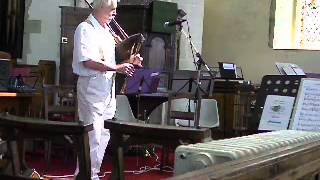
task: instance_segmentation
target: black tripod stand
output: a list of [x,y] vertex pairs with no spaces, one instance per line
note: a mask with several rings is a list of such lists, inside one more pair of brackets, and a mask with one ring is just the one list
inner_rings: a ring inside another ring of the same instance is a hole
[[[194,45],[194,44],[192,41],[191,35],[189,31],[188,34],[184,31],[181,24],[179,25],[179,29],[184,36],[186,37],[189,42],[191,48],[192,54],[193,52],[198,59],[195,63],[197,70],[196,89],[195,93],[195,97],[196,107],[194,117],[194,127],[196,128],[200,128],[199,123],[200,112],[201,106],[201,92],[200,94],[201,88],[201,84],[200,80],[201,76],[202,66],[204,66],[207,71],[212,79],[213,80],[215,79],[216,74],[217,73],[212,71],[204,60],[199,52]],[[212,83],[209,92],[209,96],[213,95],[212,94],[213,89],[214,85],[214,81],[212,81]]]

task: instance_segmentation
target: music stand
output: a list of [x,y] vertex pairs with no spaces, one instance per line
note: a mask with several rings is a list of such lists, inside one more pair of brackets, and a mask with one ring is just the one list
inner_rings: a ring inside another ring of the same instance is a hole
[[301,78],[303,78],[306,76],[302,75],[267,75],[262,78],[262,79],[260,88],[257,94],[255,107],[253,115],[252,120],[251,122],[248,122],[248,130],[251,131],[257,131],[263,110],[267,95],[276,95],[287,96],[296,97],[297,95],[300,84]]
[[[214,79],[210,76],[206,76],[205,72],[200,73],[200,77],[198,80],[198,73],[197,71],[185,70],[179,70],[174,72],[172,79],[170,81],[173,93],[170,94],[168,98],[168,103],[167,124],[171,122],[168,121],[171,119],[171,112],[170,114],[171,106],[171,100],[173,99],[180,98],[184,98],[188,99],[188,112],[191,112],[191,99],[193,99],[195,103],[198,103],[198,95],[202,97],[207,96],[205,97],[211,96],[213,89],[213,83]],[[185,116],[184,115],[183,118],[179,118],[184,120]],[[195,122],[195,127],[199,128],[198,127]],[[196,108],[195,110],[195,115],[196,113]],[[199,86],[198,84],[199,81]]]
[[182,24],[180,24],[179,30],[187,39],[190,45],[192,53],[198,60],[197,61],[194,59],[197,71],[196,82],[197,86],[196,87],[196,95],[195,93],[196,99],[196,108],[194,118],[195,122],[194,126],[196,127],[194,128],[200,128],[199,123],[200,112],[201,106],[201,99],[200,88],[201,82],[200,82],[202,67],[204,67],[207,71],[213,80],[215,78],[216,74],[216,72],[212,72],[205,60],[204,60],[202,56],[195,46],[192,40],[190,32],[188,26],[188,35],[182,28]]
[[138,69],[134,72],[133,76],[128,78],[127,82],[127,86],[126,93],[129,94],[151,93],[153,93],[157,92],[158,85],[160,80],[160,71],[155,69]]
[[[186,70],[179,70],[175,72],[174,73],[171,82],[172,91],[176,93],[176,94],[181,93],[188,93],[196,95],[197,88],[197,81],[196,83],[197,77],[197,73],[196,71]],[[200,79],[201,84],[199,88],[201,96],[210,96],[210,95],[212,91],[211,87],[212,81],[213,80],[210,76],[208,77],[207,78],[203,72]]]

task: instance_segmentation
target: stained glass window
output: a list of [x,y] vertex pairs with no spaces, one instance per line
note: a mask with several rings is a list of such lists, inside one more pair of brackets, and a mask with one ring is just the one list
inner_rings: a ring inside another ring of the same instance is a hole
[[295,49],[316,50],[320,50],[320,0],[272,0],[276,2],[276,6],[274,16],[273,49]]
[[297,39],[300,47],[304,49],[320,49],[320,7],[319,0],[303,0],[300,5],[301,9],[300,14],[301,12],[300,21],[300,33],[298,30],[297,35]]

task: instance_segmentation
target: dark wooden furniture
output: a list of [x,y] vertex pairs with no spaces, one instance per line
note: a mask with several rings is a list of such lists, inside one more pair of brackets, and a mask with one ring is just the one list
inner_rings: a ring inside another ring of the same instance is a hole
[[19,176],[14,176],[10,175],[0,174],[0,179],[4,179],[17,180],[34,180],[34,178],[31,178]]
[[[0,112],[5,111],[15,115],[24,116],[34,117],[38,118],[43,116],[42,107],[43,109],[43,97],[40,89],[42,89],[42,83],[50,84],[54,84],[55,78],[55,62],[47,60],[40,60],[38,65],[16,64],[12,65],[10,78],[15,78],[15,76],[21,75],[25,87],[21,88],[17,88],[11,87],[10,90],[12,92],[6,92],[2,91],[0,96],[0,100],[7,103],[0,103]],[[8,87],[5,88],[8,89]]]
[[27,4],[25,1],[15,0],[2,0],[0,3],[0,49],[9,52],[12,56],[12,58],[21,58],[22,56],[23,45],[24,27],[24,21],[25,11]]
[[[44,118],[45,120],[69,122],[78,122],[77,115],[77,105],[75,87],[71,85],[51,85],[43,84]],[[45,143],[46,146],[45,151],[45,158],[47,167],[47,171],[49,169],[51,158],[51,154],[52,150],[55,145],[54,141],[65,140],[60,137],[59,138],[49,139]],[[68,149],[69,142],[64,141],[59,145],[64,147],[64,149]]]
[[86,8],[66,7],[61,7],[61,31],[60,54],[60,65],[59,67],[60,71],[60,75],[59,84],[66,85],[76,85],[77,76],[72,72],[73,49],[74,38],[74,34],[75,30],[78,25],[79,24],[86,19],[91,12],[91,10]]
[[77,179],[83,180],[87,180],[91,178],[91,173],[90,156],[89,147],[88,132],[93,129],[92,125],[83,125],[78,122],[67,122],[45,121],[44,119],[28,118],[21,117],[10,115],[4,113],[0,115],[1,138],[2,138],[8,141],[8,148],[11,155],[14,175],[17,176],[21,175],[21,171],[26,170],[22,168],[20,163],[24,160],[23,153],[17,149],[17,141],[22,140],[27,137],[31,137],[35,138],[44,137],[44,138],[51,137],[67,135],[73,135],[75,140],[75,148],[77,152],[79,160],[79,167],[80,171]]
[[[32,105],[33,107],[33,99],[38,97],[41,95],[38,93],[16,93],[4,92],[0,92],[0,113],[8,113],[23,117],[26,116],[33,114]],[[24,151],[24,141],[19,141],[19,145],[22,151],[23,149]],[[1,141],[2,142],[1,146],[2,146],[4,150],[2,151],[5,151],[5,141],[3,138]],[[38,107],[38,109],[42,109],[40,108]],[[5,152],[0,152],[3,153]]]
[[169,178],[171,180],[182,180],[225,179],[244,180],[251,179],[249,180],[260,179],[318,179],[320,171],[320,142],[306,144],[293,147],[285,147],[275,151],[266,152],[262,154],[249,157],[213,166],[200,170],[190,172],[180,176]]
[[0,59],[11,59],[11,54],[7,52],[1,51],[0,52]]
[[55,84],[56,66],[56,65],[55,61],[49,60],[39,60],[38,65],[39,71],[41,75],[41,79],[38,81],[42,84]]
[[191,143],[203,142],[207,139],[211,140],[211,135],[210,130],[205,128],[203,129],[187,128],[171,126],[162,126],[149,124],[133,123],[129,122],[117,121],[107,120],[109,121],[105,121],[105,128],[109,128],[111,135],[112,157],[113,166],[112,173],[112,179],[117,179],[124,180],[123,148],[131,144],[146,144],[151,143],[163,145],[167,147],[172,147],[175,149],[179,144],[179,140],[187,141]]
[[4,92],[0,92],[0,112],[9,112],[9,113],[17,115],[22,116],[28,115],[30,108],[31,108],[32,98],[36,97],[40,95],[39,93],[18,93]]
[[[47,120],[52,120],[56,119],[62,121],[63,121],[63,115],[71,115],[75,117],[76,111],[76,96],[75,87],[71,85],[48,85],[44,84],[43,86],[44,106],[44,118]],[[75,120],[73,117],[73,121]]]

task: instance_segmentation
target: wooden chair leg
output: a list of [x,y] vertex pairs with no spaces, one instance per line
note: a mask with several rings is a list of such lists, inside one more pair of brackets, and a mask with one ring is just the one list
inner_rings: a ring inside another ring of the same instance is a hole
[[124,180],[124,166],[123,159],[124,161],[123,154],[123,148],[122,146],[123,142],[123,138],[121,134],[113,133],[111,131],[111,139],[112,145],[111,143],[112,149],[112,170],[111,179],[114,180]]
[[79,160],[79,173],[76,178],[76,180],[86,180],[91,179],[91,168],[90,151],[89,142],[89,138],[87,133],[78,136],[76,142],[76,147],[77,153]]
[[10,152],[10,156],[12,161],[12,167],[13,175],[18,176],[20,175],[21,165],[20,166],[20,161],[19,157],[20,157],[18,152],[17,141],[9,140],[7,142],[8,151]]
[[50,140],[46,140],[45,143],[45,148],[44,148],[45,150],[44,155],[45,159],[46,167],[45,171],[47,172],[50,168],[51,157],[52,145],[52,141]]
[[163,168],[165,165],[167,161],[167,155],[168,151],[167,146],[164,145],[162,146],[161,155],[160,170],[160,172],[163,172]]

